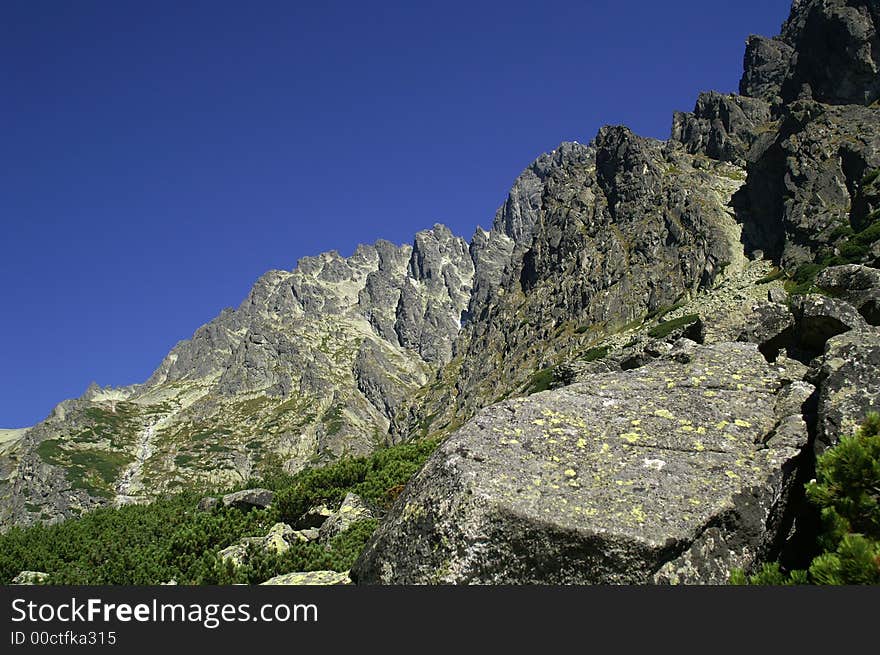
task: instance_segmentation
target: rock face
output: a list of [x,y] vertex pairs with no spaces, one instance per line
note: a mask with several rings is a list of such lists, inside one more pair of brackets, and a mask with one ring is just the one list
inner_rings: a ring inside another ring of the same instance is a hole
[[751,344],[723,344],[698,348],[689,363],[656,362],[634,371],[595,376],[590,382],[495,405],[483,411],[446,441],[404,492],[351,573],[357,583],[564,583],[725,582],[731,566],[747,566],[787,534],[783,499],[792,480],[793,463],[809,440],[801,408],[814,389],[805,383],[782,384],[778,374]]
[[827,292],[848,302],[858,310],[869,324],[876,326],[880,324],[880,270],[859,265],[847,265],[830,267],[821,272],[817,278],[817,286]]
[[425,383],[431,370],[447,361],[470,299],[475,268],[467,242],[439,225],[417,234],[411,246],[397,246],[385,241],[359,248],[347,259],[334,252],[303,258],[294,271],[271,271],[260,278],[239,308],[225,311],[171,351],[146,384],[120,389],[90,388],[83,397],[61,403],[45,421],[1,445],[0,471],[0,526],[64,519],[103,504],[143,500],[185,488],[224,488],[279,466],[289,472],[343,456],[365,454],[381,444],[398,407]]
[[858,330],[852,330],[834,337],[827,342],[821,365],[816,376],[821,392],[819,398],[816,450],[820,452],[837,443],[842,437],[851,435],[869,411],[880,412],[880,331],[877,327]]
[[831,106],[808,101],[801,101],[781,108],[778,132],[770,133],[753,147],[749,154],[747,182],[735,199],[738,216],[742,221],[746,250],[759,249],[792,270],[798,265],[838,254],[862,258],[867,264],[875,261],[869,242],[873,242],[870,234],[864,236],[866,244],[850,243],[853,233],[861,231],[871,224],[872,186],[864,183],[880,165],[880,111],[877,107]]
[[748,40],[744,64],[745,71],[740,84],[740,93],[772,101],[791,101],[807,98],[830,104],[869,104],[880,98],[880,39],[878,35],[880,8],[875,0],[795,0],[789,18],[783,26],[781,35],[772,39],[754,36]]
[[675,112],[673,120],[672,139],[683,143],[691,154],[704,153],[714,159],[731,162],[742,166],[746,164],[750,148],[771,123],[770,104],[758,98],[733,95],[726,96],[715,92],[701,93],[692,113]]
[[[450,362],[392,423],[392,432],[401,436],[417,433],[421,425],[430,431],[454,428],[484,405],[528,388],[561,353],[618,331],[626,325],[711,287],[723,270],[738,271],[745,265],[739,229],[729,206],[732,197],[745,181],[745,172],[733,164],[697,158],[680,145],[641,138],[621,126],[603,128],[591,145],[563,144],[547,162],[543,177],[536,178],[527,170],[523,189],[541,183],[541,201],[528,204],[531,228],[516,244],[506,265],[491,268],[504,271],[481,310],[468,309],[474,319],[463,327]],[[508,224],[501,213],[492,232],[478,243],[489,244]],[[504,209],[525,204],[508,201]],[[474,279],[482,279],[479,266]]]

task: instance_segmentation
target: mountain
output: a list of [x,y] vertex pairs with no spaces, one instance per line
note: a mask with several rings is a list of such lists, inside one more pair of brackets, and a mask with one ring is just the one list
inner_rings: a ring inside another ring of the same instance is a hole
[[338,457],[368,453],[383,442],[391,419],[406,397],[418,391],[436,365],[446,362],[470,298],[475,269],[466,242],[439,225],[417,234],[412,246],[398,246],[382,241],[358,248],[349,259],[332,252],[302,259],[293,271],[270,271],[261,277],[238,309],[227,309],[187,340],[176,345],[145,384],[119,389],[90,388],[82,397],[60,403],[46,420],[5,443],[0,466],[3,522],[17,524],[64,519],[103,504],[137,502],[177,489],[226,487],[279,467],[290,472]]
[[797,550],[813,527],[803,512],[803,484],[815,470],[815,454],[836,443],[880,403],[880,81],[880,4],[875,0],[796,0],[779,36],[748,38],[740,94],[701,93],[692,112],[675,113],[667,142],[639,137],[623,126],[604,126],[590,144],[564,143],[536,160],[518,177],[488,230],[478,228],[468,243],[441,225],[417,234],[411,247],[378,242],[344,258],[334,252],[302,259],[294,270],[265,273],[239,308],[226,310],[172,350],[146,383],[121,389],[90,388],[81,398],[61,402],[45,421],[23,432],[0,436],[0,525],[61,521],[102,505],[141,503],[176,490],[220,490],[278,470],[293,473],[387,445],[426,437],[447,438],[386,515],[351,574],[359,582],[721,582],[734,567],[750,568]]

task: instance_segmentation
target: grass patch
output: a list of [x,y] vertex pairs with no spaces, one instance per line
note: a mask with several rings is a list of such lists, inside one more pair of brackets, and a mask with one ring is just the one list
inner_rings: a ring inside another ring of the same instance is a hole
[[343,425],[343,407],[340,405],[335,405],[330,408],[322,415],[321,420],[325,427],[328,436],[332,436],[339,433]]
[[600,346],[589,349],[581,355],[579,359],[586,362],[591,362],[603,359],[607,356],[610,350],[608,346]]
[[677,329],[689,326],[699,320],[699,315],[694,314],[690,314],[661,323],[649,329],[648,335],[653,338],[664,338]]
[[538,371],[531,376],[525,387],[524,392],[529,395],[550,389],[554,379],[553,371],[554,367],[548,367]]
[[757,285],[761,285],[771,283],[775,281],[786,277],[785,272],[778,267],[774,267],[767,275],[761,278],[754,283]]

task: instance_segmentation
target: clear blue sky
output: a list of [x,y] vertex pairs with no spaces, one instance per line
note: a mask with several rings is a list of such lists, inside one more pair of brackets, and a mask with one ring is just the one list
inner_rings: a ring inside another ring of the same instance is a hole
[[258,276],[270,268],[291,269],[299,257],[333,248],[348,256],[357,243],[384,238],[401,244],[438,220],[469,239],[477,224],[487,226],[513,180],[536,156],[566,140],[590,141],[603,123],[626,124],[640,134],[667,139],[673,110],[691,110],[699,90],[735,91],[739,79],[745,39],[749,33],[777,34],[790,0],[499,2],[277,2],[95,1],[5,0],[0,7],[0,208],[2,219],[0,353],[0,427],[21,427],[42,420],[59,400],[80,395],[90,383],[122,385],[144,381],[171,347],[227,306],[237,306]]

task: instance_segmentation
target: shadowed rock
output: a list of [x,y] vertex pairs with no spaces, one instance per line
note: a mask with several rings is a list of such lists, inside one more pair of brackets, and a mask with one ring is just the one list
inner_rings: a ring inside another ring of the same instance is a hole
[[257,509],[263,509],[269,506],[274,500],[274,492],[267,489],[255,488],[257,489],[248,489],[228,494],[222,497],[222,502],[225,507],[233,507],[244,510]]

